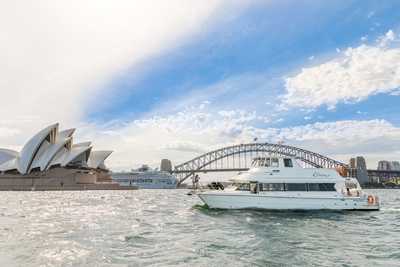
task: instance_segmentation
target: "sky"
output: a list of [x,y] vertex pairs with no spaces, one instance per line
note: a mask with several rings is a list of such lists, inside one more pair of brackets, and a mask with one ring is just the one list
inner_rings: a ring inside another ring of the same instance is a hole
[[32,135],[47,125],[59,121],[61,128],[77,128],[74,141],[92,141],[96,149],[114,151],[106,163],[112,170],[128,170],[146,164],[157,168],[162,158],[169,158],[176,165],[208,151],[228,145],[250,142],[256,138],[261,142],[281,142],[318,152],[347,163],[350,157],[361,155],[365,157],[369,168],[375,168],[378,160],[400,160],[400,11],[400,1],[355,1],[347,0],[331,1],[303,0],[261,1],[257,0],[159,1],[108,1],[104,0],[36,1],[6,0],[0,2],[0,91],[1,95],[0,116],[0,147],[19,150]]

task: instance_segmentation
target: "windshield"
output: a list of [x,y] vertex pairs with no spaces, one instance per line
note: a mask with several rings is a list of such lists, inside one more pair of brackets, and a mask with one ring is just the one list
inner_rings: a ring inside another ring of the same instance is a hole
[[279,160],[278,158],[262,157],[257,157],[259,158],[254,158],[252,162],[252,167],[278,167],[279,165]]

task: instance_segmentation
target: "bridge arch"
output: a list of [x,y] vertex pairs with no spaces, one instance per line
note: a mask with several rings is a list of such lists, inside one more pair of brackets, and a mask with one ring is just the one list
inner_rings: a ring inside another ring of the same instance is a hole
[[173,173],[178,174],[179,178],[179,183],[182,183],[196,172],[219,171],[217,170],[232,171],[246,170],[249,166],[245,164],[242,169],[240,165],[238,168],[225,168],[222,166],[215,169],[206,168],[213,164],[226,158],[238,156],[240,164],[241,157],[250,163],[251,159],[247,160],[246,156],[250,155],[251,158],[253,153],[266,153],[284,156],[294,157],[315,168],[333,168],[341,166],[348,168],[346,164],[317,153],[307,150],[288,145],[267,143],[248,143],[246,144],[233,145],[208,152],[191,160],[175,166]]

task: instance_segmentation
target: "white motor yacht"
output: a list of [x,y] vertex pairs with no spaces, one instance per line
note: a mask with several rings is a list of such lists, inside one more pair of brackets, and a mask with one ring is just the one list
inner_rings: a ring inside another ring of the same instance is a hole
[[252,163],[250,170],[242,173],[232,179],[232,184],[222,190],[215,190],[205,191],[197,194],[201,200],[211,208],[226,209],[256,209],[279,210],[379,210],[380,206],[378,197],[370,194],[363,192],[361,187],[356,178],[342,177],[336,169],[314,168],[304,168],[293,158],[288,157],[268,156],[270,157],[255,158]]

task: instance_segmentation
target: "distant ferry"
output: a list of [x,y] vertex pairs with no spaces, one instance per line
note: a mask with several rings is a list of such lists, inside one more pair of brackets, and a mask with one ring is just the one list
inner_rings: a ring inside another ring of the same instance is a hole
[[147,165],[143,165],[141,168],[127,172],[112,173],[111,175],[113,180],[118,183],[122,186],[134,186],[140,189],[173,189],[177,188],[178,183],[178,179],[176,177],[165,171],[151,170]]

